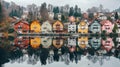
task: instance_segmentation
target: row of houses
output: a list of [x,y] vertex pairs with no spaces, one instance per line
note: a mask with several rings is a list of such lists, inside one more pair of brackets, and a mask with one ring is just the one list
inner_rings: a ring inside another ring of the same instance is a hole
[[[79,38],[72,37],[64,39],[66,38],[59,38],[55,37],[57,38],[42,37],[29,37],[31,38],[27,37],[17,37],[14,41],[14,45],[21,48],[27,48],[29,44],[32,48],[36,49],[40,47],[41,46],[44,48],[51,48],[49,47],[53,46],[58,49],[59,49],[63,46],[67,46],[72,53],[75,49],[76,51],[76,46],[77,46],[82,49],[93,48],[96,50],[100,48],[102,48],[102,49],[107,51],[108,52],[113,48],[115,47],[114,44],[113,40],[111,40],[113,39],[108,37],[106,40],[101,39],[101,37],[94,37],[89,39],[88,37],[84,36],[82,37],[77,37]],[[117,42],[120,42],[118,37]],[[117,47],[118,47],[120,46],[119,43]]]
[[84,34],[91,33],[101,33],[102,31],[106,31],[108,33],[112,33],[112,31],[114,27],[114,26],[116,23],[118,28],[116,29],[117,33],[120,33],[120,20],[116,22],[112,22],[108,20],[104,20],[100,21],[95,20],[91,22],[89,22],[86,20],[84,20],[78,23],[74,22],[74,21],[66,23],[61,23],[63,22],[59,21],[58,20],[53,23],[49,22],[51,21],[46,21],[41,24],[39,21],[35,20],[36,21],[32,21],[30,24],[26,21],[20,21],[14,24],[14,30],[19,33],[67,33],[65,32],[72,33],[80,33]]

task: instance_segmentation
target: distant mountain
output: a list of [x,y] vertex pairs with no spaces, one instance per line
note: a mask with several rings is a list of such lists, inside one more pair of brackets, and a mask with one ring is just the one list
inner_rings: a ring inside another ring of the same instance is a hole
[[120,6],[119,8],[114,10],[114,12],[120,12]]

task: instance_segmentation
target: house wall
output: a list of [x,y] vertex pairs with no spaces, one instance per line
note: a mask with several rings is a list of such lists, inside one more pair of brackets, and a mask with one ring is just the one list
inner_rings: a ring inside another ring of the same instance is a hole
[[[64,29],[62,22],[58,21],[56,21],[53,25],[53,31],[57,33],[58,32],[62,32]],[[59,29],[58,27],[57,29],[57,25],[60,25]]]
[[30,26],[30,29],[32,32],[39,33],[41,32],[41,26],[39,22],[37,21],[33,21]]
[[72,46],[76,46],[76,38],[68,38],[68,45]]
[[39,48],[39,47],[41,43],[41,38],[37,37],[33,38],[30,38],[30,43],[31,47],[35,48]]
[[92,37],[94,38],[90,39],[89,44],[90,42],[91,47],[95,48],[93,49],[99,49],[97,48],[101,47],[101,38],[99,37],[100,38]]
[[88,37],[79,37],[78,40],[78,45],[79,47],[84,49],[85,48],[88,46]]
[[41,29],[42,33],[47,33],[52,32],[52,25],[47,21],[43,23],[41,27]]
[[[63,43],[63,39],[54,39],[53,42],[53,46],[57,48],[58,48],[62,47]],[[58,42],[59,40],[59,44]],[[58,43],[58,44],[57,45],[57,43]]]
[[14,25],[14,30],[18,32],[19,33],[28,33],[29,31],[29,24],[23,22],[19,22]]
[[[78,25],[78,33],[82,33],[87,34],[88,32],[88,26],[86,22],[80,22]],[[86,25],[81,25],[81,23],[85,24]]]
[[110,22],[111,21],[106,21],[103,25],[102,28],[102,32],[104,30],[108,33],[112,33],[112,31],[114,26],[115,25]]
[[41,43],[44,48],[49,48],[50,47],[52,43],[52,39],[47,37],[43,37],[42,39],[41,37]]
[[[96,32],[101,33],[101,25],[99,23],[95,22],[93,22],[89,28],[92,33],[98,33]],[[95,29],[96,28],[98,29]]]
[[114,45],[112,38],[107,38],[106,40],[102,40],[102,44],[105,50],[110,51]]
[[68,24],[68,32],[71,33],[76,33],[76,24]]

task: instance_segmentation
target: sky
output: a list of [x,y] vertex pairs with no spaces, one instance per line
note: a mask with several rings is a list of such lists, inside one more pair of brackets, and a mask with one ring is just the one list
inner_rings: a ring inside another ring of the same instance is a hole
[[47,4],[51,4],[55,6],[62,6],[66,4],[69,4],[71,6],[78,5],[82,10],[83,11],[88,10],[86,9],[90,8],[94,6],[98,6],[97,7],[101,4],[105,7],[104,8],[110,9],[111,12],[113,10],[120,7],[120,0],[6,0],[4,1],[11,2],[12,1],[19,5],[24,6],[26,7],[27,5],[35,3],[34,4],[41,6],[40,5],[42,4],[40,3],[46,2]]

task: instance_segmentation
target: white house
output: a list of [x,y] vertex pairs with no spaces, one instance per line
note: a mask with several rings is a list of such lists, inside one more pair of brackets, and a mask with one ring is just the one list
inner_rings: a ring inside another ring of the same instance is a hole
[[61,20],[61,13],[58,13],[57,16],[58,16],[58,20],[62,21]]
[[52,19],[54,18],[54,13],[52,12],[48,12],[49,18]]
[[68,32],[71,33],[76,33],[76,26],[75,22],[71,22],[73,23],[69,23],[68,26]]
[[107,16],[104,15],[100,15],[99,18],[101,20],[107,20]]
[[52,26],[49,21],[45,21],[45,23],[44,21],[42,25],[41,28],[42,33],[48,33],[52,32]]

